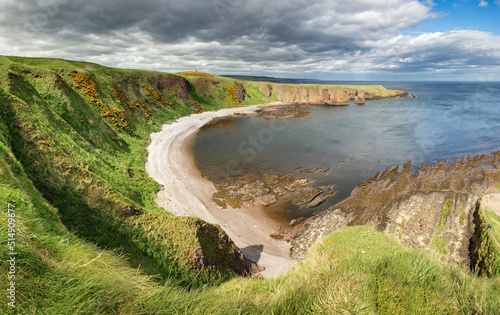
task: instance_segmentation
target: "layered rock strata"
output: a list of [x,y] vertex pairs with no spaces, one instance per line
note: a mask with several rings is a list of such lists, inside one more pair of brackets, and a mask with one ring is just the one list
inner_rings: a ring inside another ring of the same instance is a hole
[[407,245],[443,254],[450,261],[467,267],[471,265],[470,254],[471,240],[475,231],[474,218],[478,210],[482,196],[500,190],[500,151],[493,154],[467,158],[449,163],[443,162],[427,165],[420,165],[420,170],[415,170],[409,162],[399,167],[390,167],[355,187],[349,198],[331,207],[325,211],[298,224],[286,231],[285,237],[291,239],[291,256],[297,259],[303,259],[308,249],[315,240],[345,225],[358,225],[369,224],[374,225],[380,230],[397,238]]

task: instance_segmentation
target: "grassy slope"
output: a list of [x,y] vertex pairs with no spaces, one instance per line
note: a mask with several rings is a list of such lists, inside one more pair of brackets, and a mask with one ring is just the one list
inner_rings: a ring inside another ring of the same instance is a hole
[[[480,241],[480,245],[477,251],[477,255],[480,257],[478,264],[480,268],[480,273],[487,275],[498,275],[500,268],[500,244],[498,243],[500,240],[500,217],[495,212],[490,210],[486,206],[480,213],[483,215],[478,218],[480,222],[478,225],[482,231]],[[488,228],[491,223],[491,229]]]
[[492,226],[492,228],[491,232],[494,236],[497,241],[500,241],[500,216],[498,215],[493,211],[491,211],[487,209],[485,209],[486,213],[488,217],[488,221],[491,222]]
[[[328,313],[332,310],[364,313],[381,312],[469,312],[473,310],[488,312],[499,308],[500,285],[498,279],[483,279],[467,275],[452,267],[445,267],[421,251],[408,251],[387,237],[367,227],[348,228],[334,234],[313,249],[307,260],[281,278],[270,280],[237,278],[216,288],[186,290],[193,285],[217,284],[234,276],[234,270],[241,268],[242,259],[220,229],[193,218],[179,218],[166,214],[154,205],[154,193],[159,187],[145,173],[144,166],[149,134],[158,130],[161,123],[204,108],[208,110],[237,104],[238,87],[232,78],[178,76],[150,71],[111,69],[93,64],[59,60],[0,57],[0,210],[3,218],[0,224],[0,244],[7,244],[8,203],[16,206],[16,274],[17,312],[56,314],[92,313],[255,313]],[[263,96],[260,83],[245,83],[246,97],[243,105],[260,103]],[[8,254],[0,251],[0,289],[5,293],[8,287]],[[104,118],[98,101],[126,114],[127,130],[117,113]],[[92,89],[77,82],[73,69],[95,82],[96,96],[89,96]],[[211,262],[205,269],[193,264],[192,257],[201,253],[206,261]],[[5,300],[0,305],[0,313],[14,313]],[[124,92],[120,105],[112,88]],[[140,101],[136,107],[126,105],[135,100]]]
[[[123,250],[134,264],[153,274],[174,278],[184,285],[210,283],[216,283],[234,276],[234,271],[246,272],[243,258],[229,240],[220,240],[221,230],[194,218],[179,218],[166,214],[154,204],[154,195],[160,186],[147,176],[144,167],[149,133],[159,130],[161,123],[199,110],[201,106],[191,94],[188,82],[177,76],[146,71],[117,70],[91,64],[58,60],[45,60],[2,57],[0,61],[1,88],[0,93],[2,142],[5,154],[12,154],[47,201],[59,211],[52,216],[60,218],[69,231],[101,247]],[[205,267],[195,263],[195,257],[204,254]],[[124,92],[118,103],[113,89]],[[184,98],[172,96],[173,92],[183,94]],[[165,230],[160,235],[157,230]]]

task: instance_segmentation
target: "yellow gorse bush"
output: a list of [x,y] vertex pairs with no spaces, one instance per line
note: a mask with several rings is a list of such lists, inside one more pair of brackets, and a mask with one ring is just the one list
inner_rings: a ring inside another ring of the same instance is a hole
[[149,87],[146,84],[142,83],[141,88],[147,91],[146,97],[151,97],[147,99],[148,103],[154,104],[157,108],[160,105],[157,105],[156,101],[160,102],[162,105],[167,106],[174,108],[174,104],[167,100],[163,98],[163,96],[154,89]]
[[190,76],[210,77],[214,77],[214,75],[206,72],[192,71],[185,71],[183,72],[178,72],[175,74]]
[[[112,124],[116,127],[129,132],[131,128],[129,126],[125,115],[125,111],[109,106],[103,103],[101,98],[98,93],[97,86],[93,80],[90,76],[81,74],[74,69],[71,76],[76,84],[72,87],[75,89],[82,89],[83,93],[89,98],[91,103],[95,105],[101,112],[104,117]],[[118,137],[112,137],[113,140],[116,141]]]
[[234,85],[228,88],[223,88],[224,92],[226,93],[225,95],[220,97],[220,98],[226,105],[230,105],[230,101],[234,106],[239,107],[237,106],[242,106],[241,101],[237,96],[236,93],[238,90],[238,82],[234,81]]

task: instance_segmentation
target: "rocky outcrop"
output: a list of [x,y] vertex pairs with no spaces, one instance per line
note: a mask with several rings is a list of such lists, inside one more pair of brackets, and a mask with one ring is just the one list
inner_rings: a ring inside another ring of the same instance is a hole
[[351,100],[356,100],[360,103],[372,99],[380,99],[400,97],[408,97],[408,93],[404,91],[388,90],[381,86],[344,86],[322,85],[295,85],[275,84],[273,87],[273,92],[277,97],[279,101],[286,103],[300,103],[317,104],[340,105],[349,105]]
[[294,199],[293,204],[298,205],[308,203],[307,208],[313,208],[318,206],[330,198],[336,193],[333,189],[333,186],[322,186],[324,187],[316,188],[309,187],[300,192],[303,194],[298,197]]
[[464,158],[459,162],[455,160],[451,163],[444,162],[428,165],[421,165],[417,172],[409,162],[399,167],[389,168],[357,186],[349,198],[331,207],[327,210],[289,229],[286,233],[292,244],[292,257],[299,259],[303,258],[309,247],[315,240],[345,225],[357,225],[370,224],[410,246],[425,249],[445,255],[449,261],[468,267],[471,265],[469,248],[474,232],[474,214],[481,196],[493,190],[499,190],[498,185],[500,181],[500,151],[489,155],[484,155],[472,158]]
[[289,197],[292,203],[296,205],[307,205],[308,208],[313,208],[318,206],[333,196],[336,192],[333,186],[325,186],[318,188],[309,187],[314,181],[310,179],[297,177],[287,174],[280,174],[274,171],[267,171],[262,174],[242,174],[238,176],[226,177],[210,176],[211,180],[214,181],[217,190],[213,196],[213,200],[220,206],[225,208],[229,205],[233,208],[260,206],[268,206],[278,202],[278,198],[284,196]]
[[264,118],[268,120],[279,119],[287,119],[298,118],[303,117],[309,115],[310,111],[309,112],[310,105],[306,104],[289,104],[285,105],[277,105],[263,108],[256,111],[259,117]]
[[217,192],[213,194],[213,199],[219,206],[226,208],[229,204],[232,208],[251,207],[259,205],[264,206],[268,206],[277,202],[277,197],[282,196],[288,193],[293,192],[311,183],[313,181],[305,178],[299,178],[285,174],[279,174],[273,171],[268,171],[263,174],[246,174],[230,177],[210,178],[214,181]]
[[358,94],[355,98],[353,102],[356,104],[365,104],[366,102],[365,98],[364,97],[364,93],[359,93],[361,94]]
[[325,189],[318,195],[313,199],[311,201],[308,205],[307,207],[309,208],[313,208],[318,206],[320,205],[330,198],[334,196],[336,192],[333,189],[333,187],[329,187]]
[[154,86],[161,91],[164,90],[175,91],[178,99],[187,100],[189,99],[189,82],[185,79],[179,76],[162,75],[158,75],[158,76],[152,79],[150,83]]
[[243,83],[236,81],[234,83],[236,88],[235,95],[237,99],[238,99],[240,103],[244,101],[246,96],[246,94],[247,92]]
[[273,88],[271,84],[264,84],[266,85],[261,85],[259,88],[260,91],[268,98],[272,96],[272,92]]

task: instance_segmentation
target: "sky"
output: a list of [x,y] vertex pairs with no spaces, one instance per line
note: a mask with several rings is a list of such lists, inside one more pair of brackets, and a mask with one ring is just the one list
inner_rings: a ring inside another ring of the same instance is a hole
[[0,55],[60,58],[93,62],[112,67],[149,69],[170,72],[197,70],[218,74],[239,74],[331,80],[437,80],[500,81],[500,0],[304,0],[97,0],[0,0]]

